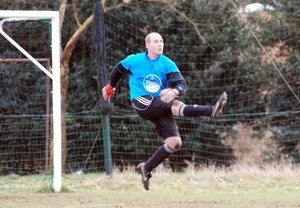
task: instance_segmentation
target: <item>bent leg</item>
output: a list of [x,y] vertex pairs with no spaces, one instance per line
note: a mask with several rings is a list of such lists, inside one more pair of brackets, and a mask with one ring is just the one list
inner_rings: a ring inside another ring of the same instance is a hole
[[173,150],[173,152],[177,151],[182,146],[182,142],[181,137],[177,136],[172,136],[174,137],[169,137],[165,139],[165,145],[166,143],[168,147],[172,150]]
[[159,148],[157,150],[150,159],[146,162],[145,163],[145,169],[149,172],[150,172],[166,159],[173,153],[171,149],[164,144]]
[[175,137],[170,137],[165,139],[165,144],[158,148],[158,149],[154,154],[145,164],[145,169],[149,172],[150,172],[161,163],[170,156],[170,155],[176,151],[181,147],[182,143],[181,138],[177,136],[173,136]]
[[169,137],[165,139],[165,144],[158,148],[156,152],[153,155],[148,161],[144,163],[140,163],[137,167],[142,176],[142,182],[146,190],[149,190],[149,180],[151,177],[151,171],[155,168],[171,155],[176,150],[170,147],[171,146],[175,148],[179,148],[181,145],[181,138],[177,136],[173,136],[175,137]]

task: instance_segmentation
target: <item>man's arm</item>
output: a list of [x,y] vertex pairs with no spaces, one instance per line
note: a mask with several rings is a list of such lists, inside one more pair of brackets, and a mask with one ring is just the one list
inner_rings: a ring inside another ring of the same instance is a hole
[[185,81],[180,72],[172,72],[167,74],[167,80],[168,78],[170,88],[165,89],[161,91],[160,95],[163,102],[168,103],[172,101],[177,97],[181,96],[182,95],[186,92],[187,88],[187,85]]
[[113,71],[111,72],[109,82],[102,90],[102,94],[105,100],[107,101],[111,100],[109,99],[115,95],[115,88],[118,82],[122,77],[125,73],[128,73],[127,69],[119,62],[115,67]]
[[176,96],[180,96],[184,94],[187,90],[187,85],[183,77],[180,72],[172,72],[167,74],[167,78],[169,82],[170,87],[175,90],[178,91],[178,95]]
[[128,73],[128,71],[121,63],[120,61],[115,67],[113,71],[111,72],[110,77],[109,83],[112,87],[116,87],[116,86],[118,82],[122,77],[124,74]]

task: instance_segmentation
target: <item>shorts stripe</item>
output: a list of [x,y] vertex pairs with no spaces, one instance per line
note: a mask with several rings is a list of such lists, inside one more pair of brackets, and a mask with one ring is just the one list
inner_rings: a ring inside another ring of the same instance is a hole
[[143,97],[140,96],[134,99],[138,100],[137,101],[144,105],[149,106],[151,104],[151,100],[149,100]]

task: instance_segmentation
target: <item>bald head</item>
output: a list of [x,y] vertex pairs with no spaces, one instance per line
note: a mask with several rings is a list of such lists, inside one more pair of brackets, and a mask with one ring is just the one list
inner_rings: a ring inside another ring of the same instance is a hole
[[148,34],[145,38],[145,44],[152,42],[150,41],[153,40],[155,38],[163,39],[162,38],[162,37],[159,33],[155,32],[152,32]]
[[159,57],[159,55],[163,53],[164,44],[162,36],[158,33],[156,32],[152,32],[148,34],[145,39],[145,43],[147,50],[148,50],[147,55],[149,59],[155,59]]

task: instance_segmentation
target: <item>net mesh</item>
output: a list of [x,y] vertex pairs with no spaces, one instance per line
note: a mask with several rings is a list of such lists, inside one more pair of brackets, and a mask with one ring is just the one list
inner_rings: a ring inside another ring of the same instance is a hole
[[[126,7],[112,8],[121,2],[112,0],[105,13],[106,63],[109,73],[119,61],[131,54],[144,51],[144,36],[151,31],[157,31],[162,34],[165,44],[164,53],[177,63],[188,84],[188,92],[179,99],[188,104],[197,104],[208,105],[225,90],[229,94],[228,101],[222,119],[214,120],[205,117],[195,118],[175,117],[183,140],[182,148],[165,161],[164,165],[169,166],[175,171],[180,171],[191,161],[198,165],[206,165],[229,166],[235,162],[261,164],[267,162],[280,161],[284,158],[289,158],[295,163],[299,163],[300,154],[299,141],[299,104],[295,96],[299,96],[299,41],[300,35],[297,28],[299,13],[290,11],[290,16],[283,11],[267,12],[237,15],[234,7],[230,2],[184,1],[171,7],[162,3],[137,3]],[[47,98],[52,87],[47,81],[46,75],[30,62],[13,61],[9,62],[0,61],[0,80],[1,103],[0,110],[0,166],[2,175],[10,174],[51,173],[52,168],[51,123],[51,101]],[[87,28],[81,39],[77,42],[68,62],[69,68],[67,90],[67,112],[64,116],[66,124],[66,160],[64,164],[66,173],[75,173],[81,170],[85,173],[104,171],[104,151],[102,133],[102,115],[98,107],[100,95],[97,80],[96,60],[91,56],[92,32],[91,28]],[[110,115],[110,127],[112,158],[114,167],[124,168],[147,160],[163,142],[156,132],[152,123],[143,120],[136,115],[130,103],[127,77],[123,77],[117,87],[117,94],[112,100],[114,107]],[[29,53],[36,58],[51,58],[49,23],[41,21],[18,21],[3,24],[4,30]],[[78,27],[73,10],[68,7],[62,32],[62,48],[64,48]],[[10,59],[26,58],[0,35],[0,60]],[[78,21],[82,23],[92,14],[92,5],[87,4],[82,6],[77,2]],[[293,5],[285,5],[292,11],[297,9],[298,2],[294,0]],[[263,49],[248,28],[251,27],[263,45]],[[272,63],[273,60],[287,82],[286,84]],[[14,180],[1,180],[3,187]],[[51,179],[49,175],[40,181],[47,182]],[[46,7],[57,8],[56,4],[50,5]],[[41,62],[46,68],[48,62]],[[43,9],[45,5],[41,4],[39,8]],[[245,23],[243,18],[247,18],[247,26]]]

